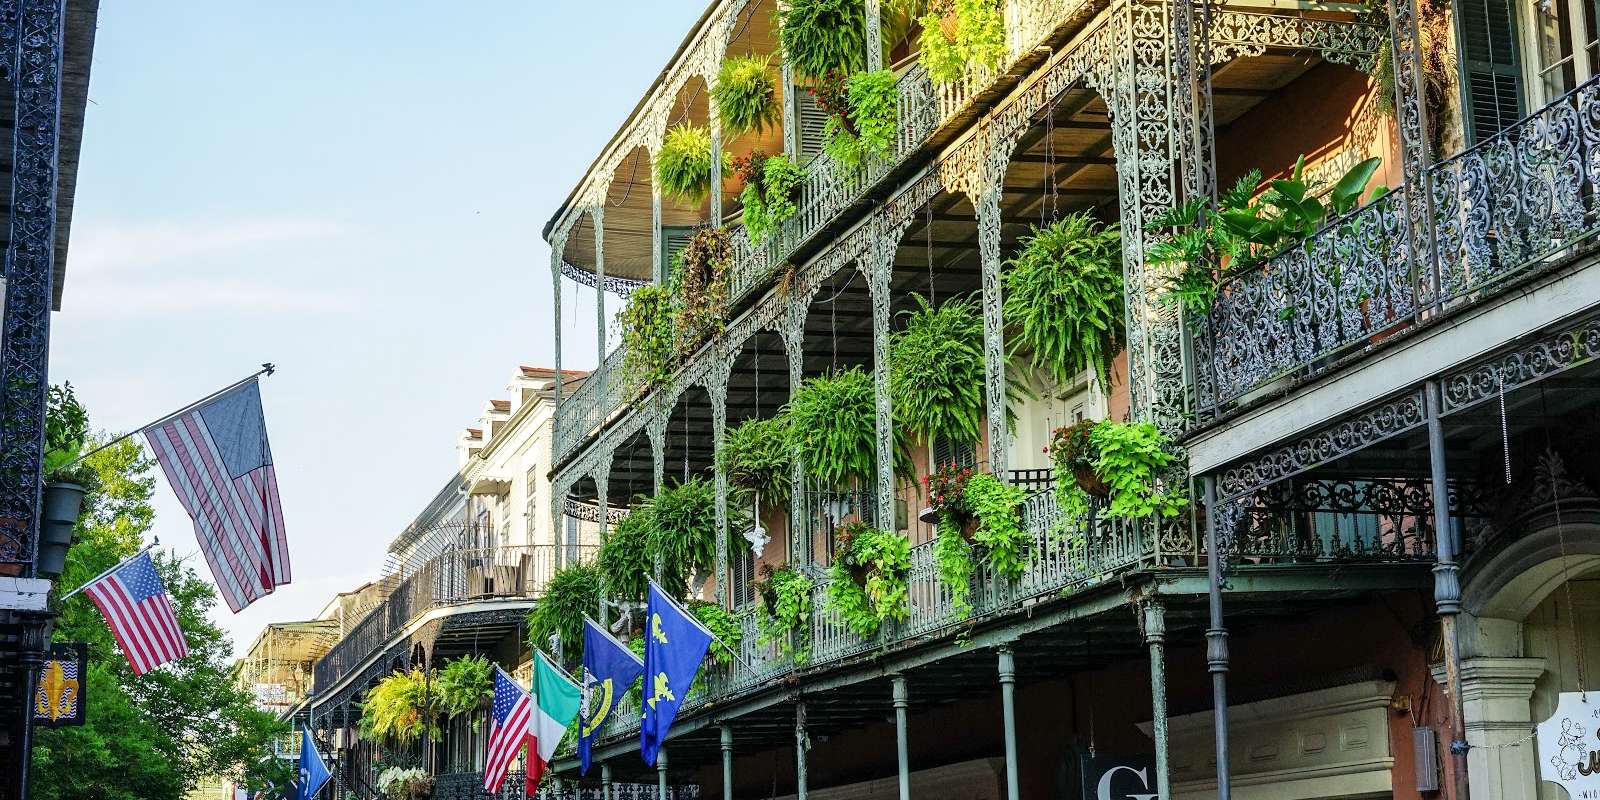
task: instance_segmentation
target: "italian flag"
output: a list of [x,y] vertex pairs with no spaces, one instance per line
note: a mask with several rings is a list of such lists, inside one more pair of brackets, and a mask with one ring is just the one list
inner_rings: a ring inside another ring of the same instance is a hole
[[578,713],[581,705],[581,689],[558,667],[547,660],[542,652],[536,652],[532,689],[535,713],[530,725],[526,788],[529,797],[535,794],[546,767],[563,735]]

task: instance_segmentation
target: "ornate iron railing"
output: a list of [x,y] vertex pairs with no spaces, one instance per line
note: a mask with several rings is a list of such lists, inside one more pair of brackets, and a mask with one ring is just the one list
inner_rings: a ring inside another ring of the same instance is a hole
[[556,462],[559,462],[569,455],[599,427],[618,406],[625,395],[625,389],[621,366],[625,358],[625,347],[620,343],[570,396],[564,396],[556,411],[553,441]]
[[1425,192],[1433,213],[1407,206],[1424,198],[1398,189],[1338,220],[1258,267],[1228,278],[1195,336],[1197,398],[1202,409],[1217,411],[1285,377],[1314,375],[1347,354],[1413,324],[1424,315],[1485,298],[1508,279],[1569,259],[1600,233],[1600,77],[1559,98],[1508,129],[1427,170]]
[[[484,549],[451,548],[427,561],[410,574],[401,576],[394,589],[315,664],[315,687],[319,693],[326,691],[407,627],[413,619],[431,609],[454,604],[496,598],[526,598],[539,596],[565,555],[572,546],[530,545]],[[576,547],[580,559],[590,558],[596,548],[590,544]]]
[[[532,795],[524,795],[525,778],[520,769],[513,769],[508,775],[497,793],[486,793],[482,787],[483,779],[482,772],[444,774],[435,777],[434,800],[520,800],[526,796],[542,800],[603,800],[600,785],[568,785],[559,791],[547,782]],[[611,784],[610,800],[658,800],[658,787],[654,784],[616,782]],[[668,787],[667,800],[700,800],[701,788],[697,785],[676,785]]]

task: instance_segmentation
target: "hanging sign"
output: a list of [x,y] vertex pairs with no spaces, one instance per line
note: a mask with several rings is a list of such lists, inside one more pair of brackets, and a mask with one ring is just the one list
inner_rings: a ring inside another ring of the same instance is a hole
[[1536,728],[1537,748],[1541,779],[1562,786],[1572,800],[1600,800],[1600,692],[1590,693],[1586,703],[1584,692],[1561,693],[1554,713]]
[[80,643],[55,643],[38,672],[33,707],[33,723],[37,726],[49,727],[80,726],[84,724],[85,695],[87,683],[86,657],[88,645]]
[[1149,755],[1084,755],[1081,760],[1083,783],[1082,800],[1154,800],[1158,799],[1153,757]]

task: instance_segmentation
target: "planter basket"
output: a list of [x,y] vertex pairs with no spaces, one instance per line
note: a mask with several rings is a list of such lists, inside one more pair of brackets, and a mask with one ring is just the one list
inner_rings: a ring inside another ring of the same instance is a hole
[[44,489],[38,552],[36,566],[38,574],[53,576],[61,574],[81,509],[85,488],[77,483],[63,482],[51,482]]
[[1109,496],[1110,492],[1110,485],[1098,476],[1092,467],[1087,465],[1073,467],[1073,476],[1078,487],[1088,494],[1102,498]]

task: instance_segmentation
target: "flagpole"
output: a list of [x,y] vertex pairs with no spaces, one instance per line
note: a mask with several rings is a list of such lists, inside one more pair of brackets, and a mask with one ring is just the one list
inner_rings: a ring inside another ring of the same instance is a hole
[[153,541],[134,554],[124,559],[73,590],[62,595],[58,598],[58,602],[62,602],[82,592],[88,587],[136,558],[144,554],[160,544],[157,536]]
[[262,363],[262,368],[254,373],[183,407],[171,413],[165,415],[132,431],[116,437],[87,451],[62,467],[62,469],[72,466],[97,453],[149,429],[181,415],[263,375],[270,376],[275,373],[276,366],[270,362]]

